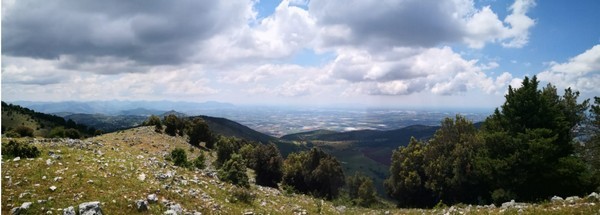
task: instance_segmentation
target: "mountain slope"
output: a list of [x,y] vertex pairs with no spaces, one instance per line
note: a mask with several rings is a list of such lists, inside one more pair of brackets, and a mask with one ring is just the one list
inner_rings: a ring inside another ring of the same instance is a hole
[[273,143],[277,145],[280,151],[283,156],[287,156],[287,154],[304,149],[303,147],[296,144],[290,141],[284,141],[279,139],[262,133],[252,129],[246,126],[231,120],[223,118],[206,116],[198,116],[204,119],[213,133],[225,136],[230,136],[248,140],[256,142],[260,142],[264,144]]
[[2,133],[4,133],[19,126],[25,126],[34,129],[34,136],[47,136],[53,128],[60,127],[69,127],[78,129],[82,134],[93,135],[95,128],[92,126],[88,126],[84,124],[70,122],[61,117],[53,115],[37,112],[30,109],[15,105],[2,102]]

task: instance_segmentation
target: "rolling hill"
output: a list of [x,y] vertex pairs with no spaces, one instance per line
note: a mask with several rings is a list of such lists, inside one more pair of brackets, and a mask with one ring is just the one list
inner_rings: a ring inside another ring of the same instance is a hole
[[33,110],[19,106],[2,102],[2,134],[19,126],[25,126],[34,129],[34,136],[47,136],[53,128],[59,127],[72,128],[78,129],[80,133],[88,136],[93,135],[96,129],[93,127],[71,121],[65,120],[64,118],[54,115],[37,112]]

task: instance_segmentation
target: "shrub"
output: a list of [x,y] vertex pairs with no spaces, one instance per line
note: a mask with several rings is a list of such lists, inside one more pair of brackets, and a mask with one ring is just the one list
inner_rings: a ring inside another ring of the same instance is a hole
[[201,151],[199,155],[195,160],[194,158],[193,165],[193,166],[199,169],[204,169],[205,167],[205,157],[203,153]]
[[246,203],[249,204],[253,202],[256,197],[256,195],[251,192],[248,188],[239,187],[235,186],[231,192],[232,201],[233,203],[240,202]]
[[14,131],[20,135],[22,137],[33,137],[34,130],[31,128],[24,126],[19,126],[15,128]]
[[6,132],[5,135],[6,137],[13,138],[18,138],[22,136],[20,134],[16,132],[11,130],[11,131]]
[[497,189],[492,192],[491,196],[494,203],[495,204],[499,205],[505,202],[511,201],[512,200],[516,198],[516,196],[513,192],[504,190],[505,189]]
[[55,127],[49,132],[48,137],[51,138],[64,138],[65,136],[65,131],[64,127]]
[[8,142],[10,143],[5,144],[2,148],[3,156],[6,158],[12,158],[16,157],[27,158],[34,158],[39,156],[40,152],[37,147],[34,146],[29,144],[12,140]]
[[246,167],[243,160],[239,154],[233,154],[229,160],[223,164],[222,168],[218,170],[218,175],[221,180],[226,181],[239,186],[245,187],[249,187],[248,177],[246,174]]
[[185,150],[180,148],[175,148],[171,153],[171,158],[174,163],[174,165],[182,167],[187,167],[188,165],[187,156]]
[[75,139],[79,139],[81,136],[80,132],[78,130],[71,128],[70,129],[66,129],[64,132],[64,136],[68,138]]

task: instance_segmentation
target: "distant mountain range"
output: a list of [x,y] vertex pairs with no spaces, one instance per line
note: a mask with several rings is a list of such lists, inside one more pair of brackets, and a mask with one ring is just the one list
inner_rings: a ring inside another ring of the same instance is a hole
[[87,101],[83,102],[77,101],[49,102],[16,101],[10,103],[22,106],[39,112],[48,113],[58,113],[62,115],[69,113],[73,114],[77,113],[90,114],[121,115],[137,115],[148,116],[153,114],[158,115],[169,110],[175,110],[186,113],[200,110],[215,109],[234,108],[234,104],[213,101],[201,102],[189,102],[167,101],[123,101],[113,100],[111,101]]

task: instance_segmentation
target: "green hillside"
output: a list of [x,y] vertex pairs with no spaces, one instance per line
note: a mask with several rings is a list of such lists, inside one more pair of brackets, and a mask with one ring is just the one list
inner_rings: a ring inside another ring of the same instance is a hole
[[[73,206],[76,211],[80,203],[99,201],[103,214],[162,214],[170,209],[179,210],[179,214],[192,214],[196,212],[204,214],[445,214],[538,214],[542,213],[559,214],[592,214],[600,210],[600,205],[585,199],[572,200],[572,203],[555,202],[538,205],[519,203],[504,207],[479,207],[465,205],[435,209],[397,209],[390,202],[377,209],[362,208],[324,200],[305,195],[288,193],[284,190],[253,185],[248,189],[253,197],[247,202],[235,201],[236,197],[232,193],[239,188],[215,178],[215,169],[212,165],[216,155],[212,152],[208,153],[206,163],[209,167],[200,171],[174,166],[172,162],[164,158],[172,150],[177,147],[185,149],[190,160],[199,154],[208,152],[190,148],[185,138],[156,133],[152,127],[141,127],[81,140],[19,140],[36,146],[41,152],[40,157],[32,159],[14,159],[2,158],[2,214],[10,214],[11,209],[18,208],[28,202],[27,209],[22,209],[20,214],[63,214],[63,209]],[[146,211],[137,211],[136,200],[146,200],[149,194],[157,195],[157,203],[148,203]],[[9,140],[3,139],[3,144]],[[250,171],[246,174],[254,174]]]
[[15,129],[20,126],[24,126],[33,129],[35,137],[44,137],[48,135],[53,128],[60,127],[77,129],[82,134],[88,136],[93,135],[96,129],[83,124],[78,124],[72,121],[65,120],[64,118],[58,116],[37,112],[30,109],[15,105],[2,102],[2,134]]

